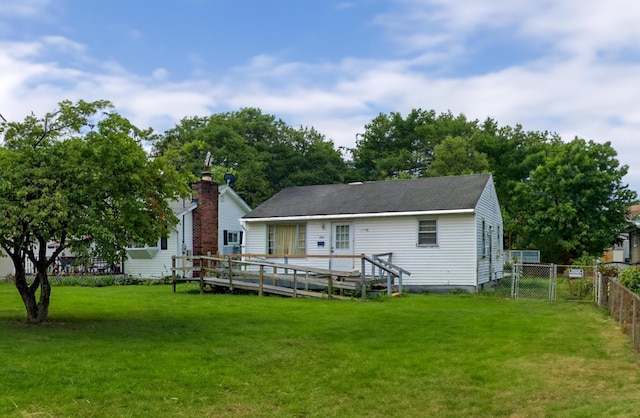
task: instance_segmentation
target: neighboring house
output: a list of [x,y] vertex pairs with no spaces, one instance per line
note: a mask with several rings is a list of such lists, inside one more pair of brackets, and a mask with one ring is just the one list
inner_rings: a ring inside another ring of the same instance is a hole
[[6,255],[2,249],[0,249],[0,280],[4,280],[10,275],[14,274],[15,271],[12,260]]
[[[475,292],[491,281],[501,279],[503,270],[503,222],[494,184],[491,174],[360,183],[294,187],[283,190],[242,218],[246,234],[244,252],[248,254],[369,255],[391,253],[391,262],[412,274],[403,278],[403,284],[411,291],[463,288]],[[360,270],[361,266],[351,258],[304,258],[288,260],[288,263],[340,270]]]
[[629,226],[626,232],[628,233],[628,241],[629,251],[628,262],[631,264],[636,263],[640,263],[640,205],[631,205],[628,210]]
[[172,256],[191,255],[210,255],[241,253],[242,229],[239,219],[251,210],[247,203],[228,185],[219,185],[206,176],[192,186],[193,192],[193,199],[172,202],[171,206],[180,223],[170,229],[167,237],[162,237],[154,247],[143,246],[127,248],[128,256],[124,263],[124,275],[140,278],[160,278],[171,276]]

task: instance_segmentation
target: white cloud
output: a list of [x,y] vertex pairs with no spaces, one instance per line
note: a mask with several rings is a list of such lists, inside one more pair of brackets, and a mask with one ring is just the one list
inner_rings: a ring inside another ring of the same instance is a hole
[[2,14],[8,17],[36,17],[41,16],[43,10],[53,2],[50,0],[5,0],[2,4]]
[[[212,80],[201,78],[207,63],[201,55],[187,57],[194,69],[191,79],[176,80],[159,61],[151,74],[136,74],[123,63],[114,60],[97,63],[83,44],[60,36],[43,37],[32,42],[0,42],[0,113],[12,120],[20,119],[33,110],[37,115],[52,110],[61,99],[110,99],[119,111],[141,127],[151,126],[160,131],[170,128],[183,117],[200,116],[252,106],[281,118],[291,125],[313,126],[339,146],[354,147],[357,133],[380,112],[400,111],[404,114],[415,108],[466,114],[470,119],[492,117],[501,125],[522,124],[526,130],[554,130],[568,140],[575,136],[602,141],[611,140],[623,163],[632,166],[628,178],[634,189],[640,190],[640,153],[634,139],[640,130],[640,117],[635,110],[640,92],[636,79],[640,69],[640,63],[615,59],[616,52],[637,48],[635,40],[640,38],[640,25],[631,24],[633,17],[640,15],[640,3],[620,0],[609,2],[558,0],[544,2],[473,0],[451,2],[446,0],[406,0],[395,12],[376,19],[402,47],[402,59],[391,57],[376,60],[347,57],[330,62],[287,62],[277,55],[258,55],[241,67],[229,69],[222,78]],[[490,71],[463,76],[455,74],[455,59],[468,53],[470,37],[487,28],[506,31],[525,45],[530,43],[549,45],[537,58]],[[50,61],[52,51],[73,56],[75,62],[91,63],[92,69],[74,67],[64,61]],[[602,60],[602,52],[614,54]]]

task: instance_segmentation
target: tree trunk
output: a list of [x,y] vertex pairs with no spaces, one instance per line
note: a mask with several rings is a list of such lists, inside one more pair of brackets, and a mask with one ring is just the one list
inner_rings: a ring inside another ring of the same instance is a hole
[[[26,272],[21,262],[20,265],[15,267],[16,272],[15,277],[15,285],[22,299],[26,309],[27,317],[28,321],[34,323],[40,323],[47,320],[51,289],[46,270],[37,272],[34,282],[30,286],[26,279]],[[40,293],[39,301],[36,301],[36,294],[39,287]]]

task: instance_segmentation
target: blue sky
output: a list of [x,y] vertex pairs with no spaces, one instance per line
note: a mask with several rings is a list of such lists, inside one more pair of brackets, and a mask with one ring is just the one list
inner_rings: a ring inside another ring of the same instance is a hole
[[8,120],[20,120],[32,111],[38,114],[53,110],[62,99],[111,99],[117,110],[141,127],[151,127],[160,132],[174,126],[181,118],[258,107],[294,126],[313,126],[338,146],[354,147],[357,134],[379,113],[399,112],[405,114],[414,108],[466,114],[469,119],[493,118],[501,125],[523,124],[524,129],[558,132],[566,141],[577,137],[612,143],[622,163],[631,166],[625,181],[640,193],[640,146],[635,144],[640,127],[639,99],[640,49],[640,3],[635,0],[336,0],[160,0],[154,1],[4,0],[0,9],[0,111]]

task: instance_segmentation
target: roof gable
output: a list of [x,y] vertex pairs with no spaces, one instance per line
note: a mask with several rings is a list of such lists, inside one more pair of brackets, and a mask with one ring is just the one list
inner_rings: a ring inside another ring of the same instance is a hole
[[245,219],[309,216],[363,214],[442,211],[462,210],[475,208],[487,184],[491,178],[491,174],[477,174],[479,175],[456,176],[403,180],[370,182],[353,184],[340,184],[293,187],[284,189],[243,217]]

